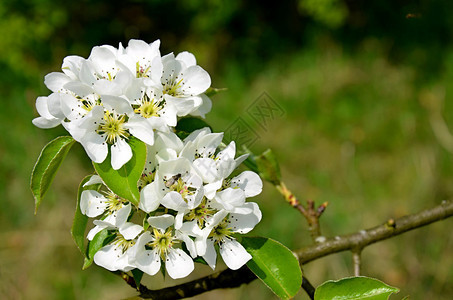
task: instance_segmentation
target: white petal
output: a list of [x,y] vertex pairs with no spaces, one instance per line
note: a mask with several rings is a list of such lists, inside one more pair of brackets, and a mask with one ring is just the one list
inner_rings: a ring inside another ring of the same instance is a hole
[[101,100],[102,102],[109,111],[115,111],[116,113],[123,114],[128,114],[133,112],[133,110],[128,100],[125,99],[121,97],[109,95],[101,95]]
[[215,181],[211,183],[204,185],[204,194],[207,199],[211,200],[215,197],[217,190],[219,190],[221,188],[223,181],[223,179],[220,180],[216,181]]
[[165,262],[167,271],[169,276],[174,279],[182,278],[188,276],[194,269],[194,263],[191,257],[184,252],[183,250],[179,249],[170,249]]
[[128,128],[131,134],[139,139],[148,145],[152,146],[154,143],[154,129],[148,121],[147,119],[137,116],[131,116],[131,117],[125,125],[126,128]]
[[179,158],[169,161],[164,161],[160,163],[159,167],[159,171],[162,176],[167,177],[166,179],[170,179],[169,177],[179,174],[186,174],[186,172],[190,172],[191,170],[191,164],[189,160],[185,158]]
[[49,113],[53,116],[60,119],[64,119],[64,115],[61,109],[61,104],[64,100],[65,102],[66,97],[72,98],[72,96],[66,94],[58,93],[52,93],[52,94],[48,96],[48,105]]
[[44,84],[53,92],[57,92],[62,89],[65,84],[71,80],[66,74],[58,72],[54,72],[47,74],[45,77]]
[[245,197],[244,192],[240,189],[227,188],[227,189],[217,193],[215,199],[215,200],[223,206],[226,210],[231,211],[236,207],[241,206],[243,205],[245,201]]
[[142,271],[150,275],[154,275],[160,270],[161,262],[160,256],[158,255],[156,251],[150,250],[145,250],[135,257],[135,260],[133,264]]
[[151,182],[151,183],[145,186],[141,191],[141,193],[139,207],[141,209],[147,213],[149,213],[155,210],[159,207],[162,196],[157,188],[157,183],[155,182]]
[[219,180],[220,179],[218,175],[218,170],[216,162],[211,158],[197,158],[193,163],[194,168],[197,172],[202,178],[204,183],[211,183]]
[[174,216],[167,214],[164,215],[151,217],[148,218],[148,223],[152,226],[159,229],[164,230],[168,228],[170,226],[174,225],[175,220]]
[[143,231],[143,227],[139,225],[129,222],[125,222],[120,228],[119,226],[119,231],[122,236],[127,240],[131,240],[135,238],[139,233]]
[[252,197],[257,195],[261,193],[263,185],[262,181],[258,174],[255,173],[251,171],[245,171],[240,174],[232,179],[231,182],[231,187],[238,187],[244,191],[245,195],[245,197]]
[[161,204],[167,208],[172,209],[178,211],[180,211],[188,209],[188,205],[187,204],[179,193],[175,191],[171,191],[166,194],[163,198],[161,202]]
[[212,110],[212,102],[210,98],[204,94],[202,94],[198,96],[200,96],[203,102],[202,103],[197,109],[190,113],[191,115],[195,116],[199,116],[203,118],[205,118],[205,115]]
[[94,91],[91,86],[89,86],[86,84],[79,81],[70,81],[64,85],[64,88],[72,92],[81,97],[86,97],[86,96],[94,93]]
[[51,119],[47,119],[42,117],[38,117],[34,119],[33,118],[32,122],[36,127],[44,129],[53,128],[61,124],[61,120],[55,118]]
[[186,94],[196,95],[204,93],[211,85],[211,79],[208,73],[203,69],[199,66],[191,66],[184,71],[184,79],[182,88]]
[[177,116],[185,116],[189,114],[195,110],[202,102],[201,97],[199,100],[196,96],[192,97],[176,97],[166,94],[164,97],[168,104],[172,105],[176,110]]
[[194,241],[186,234],[178,234],[177,237],[182,240],[185,244],[190,254],[193,258],[197,257],[197,252],[196,250]]
[[96,191],[92,190],[86,190],[81,193],[80,207],[82,214],[86,215],[91,218],[96,217],[102,214],[105,210],[107,206],[106,199],[103,195]]
[[83,136],[81,141],[80,141],[91,160],[96,163],[102,163],[108,155],[108,147],[105,142],[104,138],[95,132],[89,132],[84,136]]
[[98,265],[110,271],[114,271],[118,270],[117,263],[118,258],[119,258],[124,255],[121,249],[114,244],[110,244],[100,249],[94,256],[94,262]]
[[227,266],[233,270],[237,270],[249,261],[252,257],[245,249],[240,243],[235,240],[227,240],[219,246],[219,252]]
[[87,235],[87,239],[91,241],[94,237],[94,236],[105,228],[104,226],[95,226],[95,227],[91,229]]
[[251,231],[260,221],[262,217],[262,214],[257,204],[253,202],[246,202],[243,207],[248,209],[250,212],[246,214],[231,213],[229,217],[229,225],[232,229],[232,231],[238,233],[245,234]]
[[92,185],[101,184],[103,183],[103,182],[100,176],[96,175],[92,175],[88,181],[82,186],[85,187]]
[[176,57],[176,59],[181,61],[184,62],[185,66],[188,67],[195,65],[196,65],[196,60],[195,56],[192,53],[186,51],[179,53]]
[[111,163],[112,167],[114,170],[118,170],[132,158],[132,152],[131,148],[128,143],[124,140],[120,138],[118,138],[116,142],[111,147]]
[[214,270],[216,265],[216,260],[217,254],[214,246],[214,242],[210,239],[206,241],[206,249],[204,255],[202,255],[202,256],[211,268]]
[[51,120],[55,118],[55,116],[50,113],[48,105],[48,97],[38,97],[35,104],[37,111],[43,118]]
[[[131,209],[131,205],[130,203],[124,206],[115,213],[113,215],[115,218],[114,225],[119,228],[120,227],[124,225],[126,223],[130,213]],[[107,218],[103,220],[106,221],[107,219]]]

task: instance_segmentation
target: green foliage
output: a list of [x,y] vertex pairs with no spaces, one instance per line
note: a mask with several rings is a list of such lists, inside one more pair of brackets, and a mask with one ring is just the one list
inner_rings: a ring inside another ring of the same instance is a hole
[[205,127],[209,127],[212,132],[212,129],[203,119],[195,117],[184,117],[179,120],[176,127],[175,127],[177,135],[182,139],[186,137],[192,132],[198,129],[201,129]]
[[102,247],[108,243],[109,239],[109,233],[107,229],[103,229],[94,236],[92,240],[88,242],[86,257],[82,268],[84,270],[91,266],[94,260],[94,256]]
[[88,222],[88,217],[82,213],[80,207],[80,203],[81,195],[83,191],[89,189],[93,189],[97,190],[102,186],[99,184],[95,185],[91,185],[84,187],[84,184],[88,182],[93,175],[89,175],[84,178],[80,184],[78,190],[75,215],[73,220],[73,224],[71,228],[71,233],[74,240],[77,246],[83,255],[86,255],[86,252],[84,244],[86,227]]
[[75,141],[72,137],[64,136],[63,137],[59,137],[50,142],[43,148],[32,172],[31,181],[30,185],[35,199],[35,214],[43,198],[54,178],[58,169]]
[[140,195],[137,184],[142,174],[146,160],[147,150],[145,144],[139,140],[133,137],[131,137],[128,142],[132,150],[133,155],[129,162],[128,162],[118,170],[114,170],[111,166],[110,153],[104,161],[100,164],[94,163],[93,164],[97,172],[109,189],[119,196],[130,201],[137,206],[140,200]]
[[315,295],[315,300],[357,300],[361,299],[378,300],[387,300],[391,294],[399,292],[399,289],[390,286],[374,278],[362,277],[353,277],[349,278],[345,278],[337,281],[328,281],[319,286],[316,290]]
[[281,299],[291,299],[299,290],[302,283],[302,273],[297,259],[291,251],[279,242],[268,238],[256,237],[243,238],[241,243],[252,256],[252,259],[246,264],[262,282],[267,286]]
[[348,15],[348,10],[346,4],[341,0],[299,0],[299,6],[301,10],[318,21],[328,26],[328,27],[335,28],[343,25]]
[[138,269],[133,269],[131,272],[133,276],[136,286],[139,287],[143,276],[144,274],[144,272]]

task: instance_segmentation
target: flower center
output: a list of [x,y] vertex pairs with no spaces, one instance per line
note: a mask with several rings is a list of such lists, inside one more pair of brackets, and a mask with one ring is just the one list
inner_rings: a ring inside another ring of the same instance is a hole
[[107,210],[112,214],[117,211],[123,207],[123,199],[118,196],[117,195],[110,191],[109,190],[106,194],[106,198],[107,200],[106,202],[107,206]]
[[224,239],[232,239],[233,232],[231,226],[230,228],[226,217],[223,221],[212,230],[209,236],[215,243],[219,243],[223,242]]
[[186,202],[187,202],[186,197],[193,194],[196,189],[188,186],[184,180],[182,179],[180,174],[174,176],[167,181],[166,180],[166,185],[170,190],[171,191],[175,191],[179,193]]
[[144,99],[139,107],[134,110],[134,112],[140,114],[145,118],[155,117],[159,117],[159,112],[162,108],[161,106],[154,102],[154,99],[150,101],[149,99]]
[[125,252],[135,244],[135,241],[133,240],[127,240],[121,235],[119,233],[113,242],[113,243],[117,245],[117,247],[121,247],[123,253]]
[[125,115],[117,115],[116,113],[112,113],[106,112],[104,115],[103,121],[100,125],[97,132],[101,135],[105,135],[105,139],[107,143],[112,144],[116,142],[118,138],[128,138],[129,134],[126,128],[124,128],[124,124],[126,121]]
[[193,209],[185,216],[185,220],[187,221],[191,221],[196,220],[198,225],[200,229],[204,229],[205,223],[218,211],[215,209],[211,208],[211,207],[207,202],[205,197],[202,202],[197,208]]
[[147,185],[153,182],[155,177],[155,172],[150,172],[146,173],[143,173],[141,176],[141,177],[138,182],[138,188],[140,192],[146,185]]
[[175,244],[179,242],[172,236],[172,230],[171,228],[167,228],[166,232],[161,232],[161,231],[155,228],[153,228],[153,235],[155,239],[150,245],[153,248],[157,249],[158,252],[161,258],[164,260],[167,254],[169,249],[173,247],[174,243]]
[[141,63],[137,61],[136,64],[136,77],[139,78],[144,77],[148,77],[148,75],[147,74],[150,69],[150,66],[149,66],[145,69],[144,67],[139,64]]
[[166,83],[165,84],[163,89],[163,93],[166,94],[173,96],[177,96],[178,94],[178,90],[182,85],[183,79],[182,77],[179,81],[175,81],[177,80],[177,76],[175,79],[172,79]]

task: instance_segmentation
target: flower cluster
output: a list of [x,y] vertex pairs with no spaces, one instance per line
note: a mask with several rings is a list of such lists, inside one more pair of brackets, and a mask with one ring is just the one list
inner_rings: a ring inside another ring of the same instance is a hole
[[126,48],[120,44],[118,49],[107,45],[94,47],[87,59],[77,56],[69,56],[64,59],[61,72],[50,73],[45,78],[45,84],[53,93],[46,97],[37,97],[36,107],[40,116],[32,121],[36,126],[42,128],[50,128],[62,124],[73,137],[82,144],[91,160],[97,163],[103,162],[111,149],[111,164],[114,169],[119,169],[132,158],[132,152],[127,142],[128,136],[134,136],[149,145],[154,145],[154,135],[156,131],[167,132],[177,124],[177,117],[189,115],[204,117],[211,108],[211,100],[203,93],[210,87],[211,81],[209,74],[196,64],[196,59],[191,53],[183,52],[176,56],[172,53],[162,56],[159,50],[160,40],[149,44],[139,40],[131,40]]
[[150,44],[137,40],[131,40],[125,49],[120,43],[118,49],[108,45],[94,47],[87,59],[76,56],[65,57],[61,71],[48,74],[45,78],[45,84],[53,93],[46,97],[39,97],[36,101],[36,107],[40,116],[32,121],[39,128],[50,128],[62,124],[76,141],[80,142],[93,162],[100,164],[111,154],[111,169],[119,170],[132,158],[131,137],[141,140],[147,147],[146,161],[140,178],[137,183],[140,199],[132,202],[113,193],[114,188],[105,183],[101,173],[94,175],[84,184],[80,199],[80,212],[93,220],[94,227],[88,232],[87,239],[92,241],[102,234],[108,236],[102,241],[102,246],[94,255],[94,263],[111,271],[127,271],[138,269],[152,276],[164,267],[171,278],[183,278],[193,271],[195,258],[205,262],[214,270],[218,252],[229,269],[238,269],[252,257],[235,238],[235,234],[247,234],[261,221],[261,211],[256,203],[246,201],[262,192],[262,181],[256,173],[247,170],[235,176],[234,170],[246,159],[248,155],[236,156],[236,146],[234,140],[227,145],[222,143],[223,133],[214,133],[207,127],[193,131],[182,141],[175,132],[178,118],[187,115],[202,117],[211,110],[211,100],[204,94],[212,83],[209,74],[196,64],[195,56],[187,52],[161,56],[158,40]]
[[[95,263],[111,271],[121,270],[128,271],[136,268],[150,275],[156,274],[164,262],[167,274],[173,278],[182,278],[191,273],[194,268],[193,258],[200,256],[214,269],[216,264],[216,247],[227,266],[232,269],[238,269],[248,261],[251,257],[233,235],[248,233],[261,219],[261,213],[257,204],[245,200],[260,193],[262,189],[262,181],[255,172],[245,171],[231,178],[231,174],[247,156],[235,157],[236,151],[234,141],[219,151],[223,133],[210,133],[208,127],[195,131],[182,141],[173,132],[157,132],[154,146],[148,146],[148,159],[139,183],[140,199],[138,207],[134,207],[127,199],[122,199],[107,189],[102,192],[88,189],[82,192],[80,206],[82,213],[90,217],[102,217],[92,222],[96,225],[88,234],[88,239],[92,240],[97,233],[106,228],[112,236],[112,241],[97,252],[94,257]],[[86,186],[102,182],[99,176],[94,175]]]

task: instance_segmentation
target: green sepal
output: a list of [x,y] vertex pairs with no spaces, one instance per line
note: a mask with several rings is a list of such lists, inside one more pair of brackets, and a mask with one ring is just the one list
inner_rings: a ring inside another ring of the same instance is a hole
[[210,89],[209,87],[205,93],[208,97],[210,97],[221,92],[227,91],[229,89],[225,88],[216,88],[210,87]]
[[255,157],[255,161],[257,165],[259,171],[259,175],[264,179],[269,182],[275,185],[280,185],[281,179],[281,174],[279,165],[274,153],[271,149],[268,149],[260,155]]

